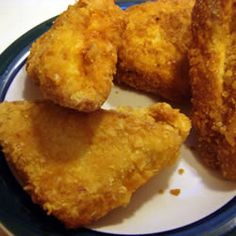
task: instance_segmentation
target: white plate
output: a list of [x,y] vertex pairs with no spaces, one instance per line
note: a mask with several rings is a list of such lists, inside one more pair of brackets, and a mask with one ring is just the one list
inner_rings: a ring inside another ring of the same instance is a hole
[[[181,149],[180,158],[176,165],[164,171],[138,190],[133,196],[130,204],[125,208],[120,208],[113,211],[95,224],[89,228],[101,232],[121,234],[145,234],[166,231],[182,227],[197,221],[205,217],[219,209],[236,196],[236,183],[230,182],[222,179],[218,174],[207,169],[199,162],[190,148],[194,143],[194,138],[192,133]],[[143,107],[158,102],[157,98],[133,91],[126,88],[122,88],[114,85],[111,94],[103,107],[107,109],[125,105],[136,107]],[[15,76],[7,91],[5,100],[10,101],[43,99],[39,90],[27,77],[24,65]],[[170,190],[176,188],[182,189],[180,195],[176,196],[170,194]],[[184,172],[181,176],[178,172],[179,169],[184,169]],[[27,56],[28,52],[22,57],[22,61]],[[161,189],[165,192],[160,193]]]

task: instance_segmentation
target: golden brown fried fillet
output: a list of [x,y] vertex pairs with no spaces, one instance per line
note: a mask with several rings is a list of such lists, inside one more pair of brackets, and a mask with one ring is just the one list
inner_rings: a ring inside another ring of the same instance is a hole
[[30,55],[27,62],[27,68],[28,76],[36,82],[40,87],[45,97],[63,106],[73,108],[82,111],[92,111],[98,109],[107,98],[110,92],[112,84],[113,76],[116,70],[117,54],[117,47],[120,40],[120,35],[124,26],[122,10],[114,4],[114,0],[82,0],[70,7],[57,18],[51,29],[38,39],[33,45],[30,51]]
[[139,90],[150,92],[161,96],[169,100],[176,102],[182,101],[190,97],[190,89],[188,73],[188,66],[187,51],[191,43],[192,38],[190,28],[191,24],[191,11],[195,0],[160,0],[153,2],[148,2],[130,7],[126,11],[127,25],[122,37],[122,42],[119,51],[119,60],[116,80],[124,83]]
[[40,204],[47,213],[53,215],[63,222],[69,228],[73,228],[88,224],[100,218],[116,207],[128,205],[132,193],[154,175],[175,161],[179,153],[179,149],[189,132],[190,122],[186,116],[173,109],[167,104],[154,105],[144,109],[121,108],[116,111],[109,111],[101,110],[91,113],[82,113],[45,102],[17,102],[0,104],[0,142],[8,162],[15,170],[17,175],[23,183],[24,188],[31,196],[34,202]]
[[193,124],[197,132],[199,142],[198,146],[201,157],[207,165],[216,169],[219,168],[225,178],[229,179],[236,180],[236,82],[235,78],[236,74],[236,3],[232,0],[197,0],[193,12],[192,20],[193,40],[193,47],[190,51],[189,55],[191,67],[190,72],[192,81],[193,103]]

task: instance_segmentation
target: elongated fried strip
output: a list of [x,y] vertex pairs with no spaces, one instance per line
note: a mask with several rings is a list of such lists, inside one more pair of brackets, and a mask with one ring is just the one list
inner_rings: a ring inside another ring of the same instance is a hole
[[87,112],[99,109],[110,93],[114,73],[116,72],[117,52],[117,47],[120,41],[120,37],[123,27],[123,13],[121,9],[114,4],[114,0],[81,0],[69,8],[57,18],[51,29],[38,39],[32,46],[27,64],[27,68],[28,76],[38,84],[44,96],[49,99],[63,106]]
[[190,122],[186,116],[173,109],[167,104],[154,105],[145,109],[120,108],[116,111],[109,111],[101,110],[87,114],[67,109],[45,102],[36,103],[24,102],[2,103],[0,107],[0,142],[8,162],[16,172],[23,184],[24,189],[30,194],[34,202],[40,204],[47,213],[53,215],[63,222],[68,228],[73,228],[88,224],[100,218],[116,207],[128,205],[133,192],[147,181],[154,175],[175,161],[179,153],[179,149],[189,132]]
[[233,0],[197,0],[193,12],[192,27],[194,40],[192,49],[189,56],[190,59],[193,96],[193,124],[197,131],[199,143],[198,148],[203,159],[209,166],[220,170],[225,178],[236,180],[236,83],[235,79],[236,71],[236,7]]

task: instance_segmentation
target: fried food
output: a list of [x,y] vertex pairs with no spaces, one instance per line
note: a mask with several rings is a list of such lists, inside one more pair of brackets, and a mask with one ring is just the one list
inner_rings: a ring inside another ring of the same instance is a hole
[[39,86],[44,96],[54,102],[63,106],[87,112],[97,110],[107,98],[110,92],[112,84],[113,76],[116,71],[117,55],[117,47],[120,41],[120,35],[124,26],[123,17],[123,12],[119,7],[115,5],[113,0],[80,0],[57,18],[51,29],[40,37],[32,46],[27,63],[27,70],[29,78],[33,79]]
[[209,166],[215,169],[220,169],[223,176],[227,179],[236,180],[236,83],[235,79],[236,71],[236,7],[233,0],[197,0],[193,12],[192,26],[193,34],[193,47],[190,51],[189,55],[191,67],[190,74],[191,74],[193,97],[193,113],[192,117],[193,125],[197,131],[198,141],[198,150],[204,162]]
[[190,89],[188,73],[188,66],[187,51],[191,43],[192,38],[190,29],[191,21],[191,12],[194,4],[194,0],[160,0],[153,2],[148,2],[130,7],[126,11],[127,25],[122,37],[122,41],[119,52],[118,68],[116,78],[117,82],[122,82],[138,90],[149,92],[159,95],[171,101],[178,102],[188,99],[190,95]]
[[116,111],[99,110],[88,114],[61,107],[48,102],[25,102],[0,103],[0,142],[8,162],[13,168],[23,184],[24,190],[30,194],[34,202],[41,205],[43,209],[57,218],[64,223],[67,228],[74,228],[88,224],[100,218],[116,207],[128,205],[132,193],[154,175],[177,160],[179,149],[189,132],[190,122],[186,116],[173,109],[167,104],[160,104],[141,109],[121,108]]

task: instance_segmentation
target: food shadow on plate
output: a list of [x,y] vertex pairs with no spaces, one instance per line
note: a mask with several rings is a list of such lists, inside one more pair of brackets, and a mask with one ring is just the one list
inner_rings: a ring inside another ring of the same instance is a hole
[[122,83],[120,83],[114,82],[113,88],[111,93],[107,101],[112,107],[115,107],[123,105],[123,106],[142,107],[154,104],[155,103],[166,103],[170,104],[173,108],[178,109],[183,113],[187,115],[188,116],[190,116],[191,108],[191,104],[190,99],[185,101],[183,104],[171,102],[155,94],[137,90],[129,86]]
[[197,139],[196,135],[196,131],[192,128],[192,129],[189,136],[186,141],[185,144],[191,151],[191,155],[190,159],[189,156],[185,156],[184,159],[188,164],[190,166],[195,170],[202,181],[208,188],[218,191],[224,192],[231,191],[236,189],[236,183],[232,181],[224,180],[219,171],[211,169],[204,164],[201,157],[200,156],[196,149]]
[[109,213],[104,217],[88,227],[94,229],[106,226],[119,224],[125,220],[132,218],[135,214],[142,206],[144,204],[151,200],[152,198],[156,198],[159,194],[161,198],[161,196],[164,191],[169,188],[169,182],[172,175],[175,171],[177,168],[179,161],[179,159],[175,164],[167,168],[155,176],[144,185],[137,190],[132,196],[129,204],[125,207],[120,207],[116,209],[115,209]]
[[23,99],[30,101],[41,100],[43,100],[43,96],[38,86],[30,79],[26,76],[24,86],[23,95]]
[[110,94],[107,100],[104,105],[105,105],[104,108],[115,108],[120,106],[137,107],[146,107],[152,104],[159,102],[160,100],[159,98],[149,94],[135,90],[127,86],[122,84],[118,84],[114,83]]

